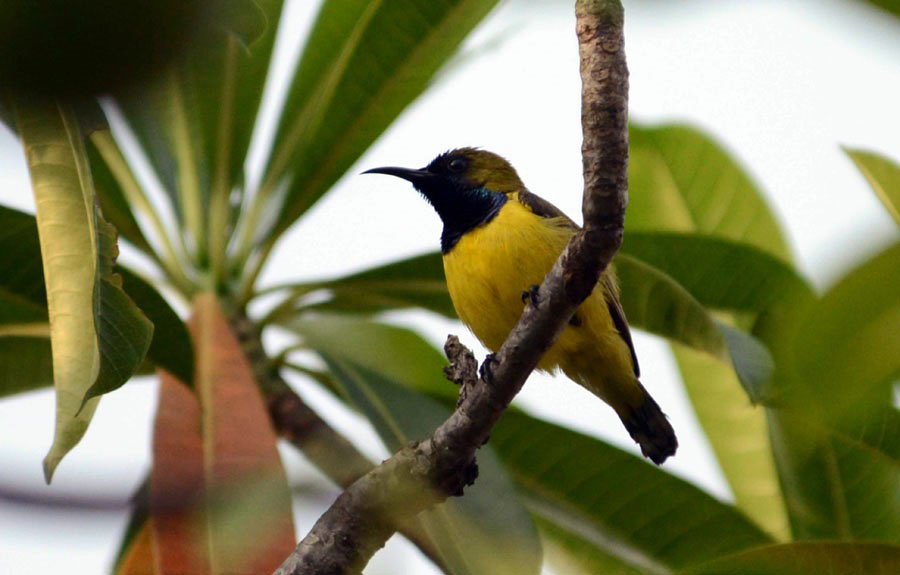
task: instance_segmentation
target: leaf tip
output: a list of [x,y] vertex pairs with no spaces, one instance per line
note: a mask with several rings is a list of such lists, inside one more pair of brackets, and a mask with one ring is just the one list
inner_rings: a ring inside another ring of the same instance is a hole
[[52,450],[43,460],[43,472],[46,485],[50,485],[56,469],[62,457],[53,454]]

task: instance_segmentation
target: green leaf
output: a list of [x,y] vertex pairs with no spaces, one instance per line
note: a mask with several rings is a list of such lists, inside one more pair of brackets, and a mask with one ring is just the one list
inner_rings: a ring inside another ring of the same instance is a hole
[[[0,331],[3,324],[47,321],[47,306],[37,226],[35,216],[0,206],[0,295]],[[154,325],[153,336],[146,356],[155,364],[167,370],[189,385],[193,377],[193,352],[191,339],[183,322],[160,294],[150,284],[128,269],[116,266],[116,275],[121,276],[124,291]],[[115,314],[122,313],[117,305],[129,306],[118,294],[109,295],[105,289],[101,294],[101,303]],[[22,382],[23,389],[30,389],[30,384]],[[43,382],[35,382],[35,386],[44,386]]]
[[[625,220],[629,233],[622,248],[632,245],[642,255],[678,280],[704,304],[743,311],[760,311],[760,306],[768,306],[767,315],[780,330],[792,303],[778,301],[778,292],[793,292],[790,272],[785,273],[759,255],[733,246],[743,243],[788,263],[791,258],[781,228],[760,190],[735,159],[708,136],[688,126],[671,124],[651,128],[632,123],[630,128],[629,205]],[[735,389],[735,378],[710,361],[696,357],[689,363],[679,356],[683,379],[701,424],[714,449],[739,504],[774,534],[782,534],[785,520],[771,456],[766,447],[768,443],[764,413],[747,405],[744,395]],[[668,232],[695,233],[731,242],[705,248],[699,255],[718,260],[706,276],[687,268],[699,254],[691,243],[681,247],[692,250],[689,257],[678,256],[663,260],[661,251],[666,246],[642,245],[634,231],[651,233]],[[755,289],[742,290],[743,284],[727,281],[733,267],[727,255],[735,255],[738,275]],[[765,394],[778,395],[780,385],[776,375]],[[764,340],[777,359],[781,350],[769,339]]]
[[58,462],[83,437],[99,399],[86,399],[87,391],[98,382],[105,387],[112,387],[124,382],[138,366],[150,341],[152,326],[116,285],[117,279],[111,272],[116,252],[114,230],[98,216],[86,151],[75,114],[67,108],[53,104],[34,106],[19,103],[16,107],[17,124],[26,154],[34,192],[50,328],[54,382],[57,394],[57,418],[53,444],[44,462],[45,476],[49,481]]
[[659,269],[674,279],[705,307],[740,312],[761,312],[790,298],[801,297],[810,301],[814,296],[812,288],[790,265],[762,250],[751,245],[717,237],[692,233],[654,232],[629,232],[625,237],[621,251]]
[[784,408],[770,413],[773,446],[778,462],[796,536],[806,538],[852,538],[900,542],[900,463],[897,455],[900,450],[900,423],[891,402],[890,379],[896,375],[896,359],[890,346],[895,342],[897,305],[886,286],[892,281],[900,246],[895,246],[856,269],[827,293],[810,311],[792,350],[796,368]]
[[759,189],[738,163],[710,137],[687,125],[670,124],[652,128],[630,123],[629,195],[630,199],[626,220],[626,229],[645,231],[693,231],[752,245],[785,261],[791,260],[782,230]]
[[542,521],[581,539],[585,555],[595,548],[642,572],[659,573],[693,564],[728,553],[768,543],[770,539],[733,507],[719,502],[698,488],[601,441],[514,411],[507,411],[493,430],[490,443],[517,485],[532,513]]
[[405,108],[427,88],[432,77],[453,54],[466,36],[494,7],[496,0],[388,0],[384,1],[348,0],[343,2],[325,2],[309,37],[295,78],[290,89],[263,186],[263,197],[286,176],[290,177],[288,200],[274,231],[276,237],[323,195]]
[[[143,233],[123,190],[112,169],[99,150],[93,137],[87,137],[85,144],[95,190],[103,214],[116,228],[119,233],[146,254],[154,254],[153,250]],[[82,125],[86,136],[90,136],[94,132],[102,132],[109,133],[109,128],[103,111],[96,102],[92,101],[81,113]],[[83,115],[88,115],[91,126],[90,130],[84,126]],[[107,136],[111,142],[111,136]]]
[[15,394],[49,387],[53,385],[52,359],[50,340],[46,337],[10,337],[0,336],[0,398]]
[[769,439],[764,409],[750,403],[733,369],[707,355],[683,346],[674,345],[673,352],[693,409],[703,426],[713,451],[733,493],[737,507],[778,540],[786,540],[789,536],[789,523]]
[[615,268],[618,276],[622,304],[630,324],[634,326],[709,353],[723,361],[732,363],[751,400],[755,402],[765,400],[767,396],[766,385],[773,371],[772,360],[765,348],[750,335],[715,321],[700,303],[670,277],[658,270],[635,258],[622,254],[615,259]]
[[95,310],[101,364],[97,379],[84,395],[84,402],[119,388],[137,371],[144,359],[152,342],[154,329],[153,324],[123,290],[121,286],[121,277],[102,278],[99,285],[100,295],[99,309]]
[[[893,454],[900,448],[898,436],[880,438],[864,432],[870,425],[858,425],[854,428],[844,422],[837,428],[824,424],[809,407],[798,410],[784,408],[769,411],[773,445],[789,510],[793,530],[797,538],[877,540],[900,543],[900,491],[896,488],[900,480],[900,465]],[[883,414],[883,409],[873,413],[873,428]]]
[[900,225],[900,165],[883,155],[870,151],[845,147],[844,151],[849,156],[868,182],[870,186],[895,221]]
[[810,401],[831,418],[853,417],[860,414],[863,407],[871,405],[889,405],[891,400],[891,385],[900,372],[900,300],[897,296],[896,286],[900,285],[900,243],[889,248],[851,272],[830,289],[808,312],[797,333],[793,350],[798,378],[792,398],[804,406]]
[[153,337],[147,352],[147,358],[157,366],[166,370],[174,375],[185,384],[192,385],[194,373],[194,354],[192,341],[185,324],[166,301],[149,282],[125,268],[120,267],[116,269],[123,279],[123,289],[153,324]]
[[0,206],[0,324],[47,321],[46,298],[39,240],[34,216],[8,208]]
[[329,281],[288,286],[293,292],[286,301],[297,300],[317,290],[326,290],[330,297],[327,301],[305,305],[300,300],[299,307],[316,310],[368,314],[394,309],[418,307],[432,311],[453,319],[456,314],[449,296],[444,276],[443,265],[440,253],[433,252],[373,268]]
[[644,564],[639,568],[605,550],[602,543],[597,544],[577,534],[577,527],[570,530],[534,514],[533,518],[541,535],[547,563],[555,567],[557,572],[569,575],[592,575],[600,573],[604,575],[653,575],[670,573],[668,569],[654,563],[637,561]]
[[97,378],[100,368],[100,354],[94,319],[94,292],[99,277],[96,214],[86,159],[74,114],[55,105],[33,107],[16,104],[17,126],[25,149],[34,192],[51,328],[54,381],[57,393],[56,429],[52,447],[44,462],[45,476],[49,481],[58,462],[82,437],[96,408],[98,398],[82,405],[85,393]]
[[458,396],[458,389],[443,376],[442,367],[447,363],[444,355],[412,330],[352,316],[323,314],[312,317],[302,315],[280,324],[301,336],[303,344],[307,347],[350,358],[354,363],[380,373],[393,380],[408,383],[418,390],[434,396],[448,398],[455,401]]
[[889,575],[900,572],[900,547],[873,543],[841,543],[837,542],[821,543],[799,542],[757,548],[714,560],[679,572],[678,575],[820,575],[824,574],[845,575]]
[[[446,362],[439,352],[409,330],[367,322],[358,318],[322,316],[315,319],[291,321],[290,327],[302,335],[305,344],[322,355],[347,400],[368,417],[390,450],[395,451],[412,440],[427,437],[450,413],[448,407],[417,392],[434,390],[439,396],[456,398],[457,390],[443,375],[442,369]],[[535,529],[490,449],[482,449],[478,454],[479,477],[474,486],[467,489],[464,497],[452,499],[423,515],[425,527],[438,546],[443,560],[456,573],[537,573],[540,569],[540,546]]]
[[[226,271],[227,247],[238,212],[231,204],[232,190],[243,192],[245,159],[258,114],[283,6],[282,0],[229,0],[225,16],[229,21],[224,25],[232,34],[214,36],[206,43],[189,54],[182,69],[182,76],[197,110],[196,114],[202,131],[194,136],[203,144],[203,154],[209,169],[210,195],[209,218],[209,248],[215,280],[222,283]],[[250,38],[251,27],[256,37]]]

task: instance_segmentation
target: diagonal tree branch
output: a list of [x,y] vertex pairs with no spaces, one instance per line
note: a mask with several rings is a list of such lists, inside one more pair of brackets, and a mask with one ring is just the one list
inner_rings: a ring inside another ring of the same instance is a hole
[[[461,495],[465,486],[472,483],[476,477],[475,452],[486,441],[493,426],[524,383],[544,352],[552,345],[580,303],[592,292],[601,272],[610,262],[621,244],[627,195],[627,78],[623,34],[623,12],[618,0],[577,0],[576,5],[576,29],[581,57],[584,191],[583,202],[584,228],[574,236],[538,290],[538,307],[528,306],[506,341],[484,368],[482,378],[475,380],[473,373],[463,378],[475,381],[463,387],[456,411],[427,439],[409,445],[349,486],[319,520],[275,574],[279,575],[360,573],[370,558],[392,535],[398,520],[411,517],[453,495]],[[459,368],[464,349],[451,339],[446,347],[451,361]]]

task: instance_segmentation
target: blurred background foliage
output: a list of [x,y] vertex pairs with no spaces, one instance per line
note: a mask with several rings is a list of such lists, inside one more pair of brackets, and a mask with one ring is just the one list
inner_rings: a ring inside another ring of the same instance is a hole
[[[273,543],[245,556],[247,572],[270,572],[294,542],[287,487],[265,410],[266,393],[282,371],[308,376],[370,421],[391,451],[430,432],[452,409],[457,391],[442,376],[443,355],[413,330],[384,323],[382,313],[411,307],[454,318],[438,253],[430,253],[325,281],[261,287],[257,279],[281,236],[319,200],[405,108],[421,94],[495,2],[469,0],[347,0],[324,2],[293,75],[261,177],[251,182],[245,169],[283,6],[279,0],[221,0],[217,2],[129,4],[122,18],[87,18],[98,27],[124,22],[166,32],[147,41],[123,25],[115,37],[61,25],[61,13],[8,2],[0,16],[3,53],[36,42],[29,59],[0,68],[4,84],[2,119],[22,138],[36,200],[37,217],[0,206],[0,395],[7,396],[53,385],[57,395],[56,433],[44,467],[48,482],[57,464],[85,433],[97,402],[136,374],[157,370],[163,380],[154,432],[154,463],[116,563],[118,574],[212,569],[235,562],[234,548],[253,526],[254,540]],[[616,261],[624,307],[632,327],[669,339],[688,395],[735,498],[732,505],[605,442],[513,409],[505,415],[479,456],[480,479],[465,495],[425,514],[404,532],[446,573],[538,573],[546,560],[566,573],[900,573],[900,418],[892,396],[900,370],[900,244],[860,263],[822,293],[814,289],[794,264],[785,235],[754,180],[714,138],[690,125],[632,125],[626,241]],[[900,170],[895,160],[868,149],[844,150],[900,226]],[[116,236],[146,255],[146,270],[114,265]],[[95,56],[126,51],[135,42],[152,57],[145,70]],[[291,344],[257,354],[262,332],[274,328],[292,334]],[[87,73],[82,63],[96,61],[106,66]],[[190,309],[190,328],[174,309]],[[130,145],[119,136],[125,127],[135,136]],[[263,313],[247,312],[264,299]],[[82,33],[111,45],[83,41]]]

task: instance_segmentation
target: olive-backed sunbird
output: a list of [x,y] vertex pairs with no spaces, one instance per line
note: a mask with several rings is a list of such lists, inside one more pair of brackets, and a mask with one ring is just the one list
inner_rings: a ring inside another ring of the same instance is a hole
[[[579,227],[555,206],[527,190],[513,167],[501,156],[476,148],[461,148],[440,155],[423,169],[388,167],[376,168],[365,172],[392,175],[410,181],[438,213],[443,223],[441,247],[448,290],[458,316],[490,351],[498,350],[522,314],[525,297],[531,287],[540,284]],[[557,368],[612,407],[644,455],[658,465],[677,450],[675,433],[663,412],[639,381],[639,365],[619,297],[614,271],[608,267],[590,296],[582,303],[554,345],[545,353],[537,368],[549,372]]]

